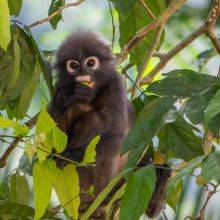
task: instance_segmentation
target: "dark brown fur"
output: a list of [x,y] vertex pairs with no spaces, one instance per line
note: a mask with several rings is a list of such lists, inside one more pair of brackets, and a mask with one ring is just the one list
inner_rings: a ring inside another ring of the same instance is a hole
[[[100,135],[101,137],[96,149],[97,154],[95,167],[82,167],[78,168],[81,188],[86,191],[93,184],[95,188],[95,195],[101,192],[113,177],[122,169],[127,159],[127,155],[120,157],[119,150],[121,145],[125,137],[133,124],[134,116],[133,108],[127,98],[123,79],[116,71],[113,57],[108,46],[96,35],[90,32],[78,32],[70,36],[60,47],[57,54],[56,68],[58,73],[58,77],[55,94],[50,107],[50,113],[59,126],[68,136],[68,143],[65,151],[62,156],[68,157],[73,160],[80,161],[83,157],[85,149],[88,144],[95,136]],[[81,64],[86,57],[94,56],[98,57],[100,64],[98,70],[90,71],[81,66],[77,75],[89,74],[95,82],[95,87],[86,86],[76,81],[76,75],[70,75],[66,69],[66,62],[73,59],[78,61]],[[94,199],[90,196],[82,193],[81,198],[81,210],[87,207]],[[59,166],[65,166],[66,162],[61,160],[57,162]]]

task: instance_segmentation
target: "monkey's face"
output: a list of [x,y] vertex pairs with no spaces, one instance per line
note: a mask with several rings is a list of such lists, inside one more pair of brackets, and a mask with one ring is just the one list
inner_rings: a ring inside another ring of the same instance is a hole
[[85,32],[79,31],[79,32],[72,34],[60,47],[57,54],[57,61],[56,65],[60,79],[65,80],[71,81],[73,80],[77,81],[84,82],[94,81],[97,86],[103,85],[109,77],[110,73],[114,70],[113,57],[110,50],[109,46],[99,37],[95,34],[91,32]]

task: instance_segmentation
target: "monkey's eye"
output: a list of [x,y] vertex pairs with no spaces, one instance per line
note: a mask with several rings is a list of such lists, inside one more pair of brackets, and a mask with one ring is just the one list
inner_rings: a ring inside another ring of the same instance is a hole
[[67,71],[70,73],[74,73],[79,67],[79,63],[75,60],[68,60],[66,64]]
[[99,66],[99,61],[97,57],[93,56],[88,58],[85,60],[85,65],[90,68],[93,69],[97,69]]

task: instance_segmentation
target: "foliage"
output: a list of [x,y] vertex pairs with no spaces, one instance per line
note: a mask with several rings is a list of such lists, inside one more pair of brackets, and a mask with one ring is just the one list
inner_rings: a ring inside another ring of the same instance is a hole
[[134,173],[133,174],[130,178],[126,187],[126,188],[122,201],[121,206],[120,219],[124,220],[129,219],[139,219],[140,217],[144,212],[151,198],[154,188],[156,179],[155,172],[155,168],[153,167],[146,167],[140,169]]
[[1,38],[0,42],[0,46],[3,50],[7,51],[7,47],[9,43],[11,38],[10,31],[10,16],[8,4],[7,0],[4,0],[0,2],[0,34]]
[[[149,85],[136,84],[143,93],[136,97],[132,102],[137,111],[137,116],[134,124],[121,147],[121,154],[129,153],[128,160],[124,170],[111,180],[107,186],[83,214],[78,211],[80,204],[80,188],[77,167],[82,166],[95,166],[96,158],[96,146],[100,139],[100,134],[92,140],[87,147],[82,163],[63,158],[70,163],[63,169],[58,168],[55,161],[65,149],[68,139],[65,133],[58,128],[56,123],[47,112],[47,105],[53,95],[53,80],[50,56],[54,60],[54,51],[43,52],[36,41],[31,29],[49,20],[52,29],[55,29],[62,24],[62,9],[67,5],[65,0],[52,0],[48,9],[48,18],[28,26],[12,19],[18,16],[22,7],[22,0],[0,0],[0,105],[0,140],[7,143],[16,140],[9,148],[19,147],[24,149],[24,153],[15,172],[10,172],[1,179],[0,188],[0,219],[14,219],[18,216],[23,219],[38,219],[42,218],[57,219],[57,213],[62,212],[68,218],[87,220],[112,191],[112,190],[125,176],[126,182],[111,198],[106,207],[108,218],[114,210],[114,206],[120,199],[120,212],[119,216],[121,220],[128,219],[137,220],[144,214],[153,193],[156,181],[156,164],[169,164],[174,173],[168,182],[167,203],[178,216],[178,208],[181,204],[181,196],[184,192],[185,180],[186,176],[195,175],[193,171],[199,167],[199,174],[197,178],[197,184],[205,188],[209,184],[220,184],[219,170],[220,156],[217,149],[220,133],[220,79],[212,73],[207,74],[201,73],[209,59],[217,55],[216,49],[207,49],[199,54],[196,58],[198,71],[190,69],[174,69],[168,73],[164,73],[154,82],[149,81]],[[159,28],[152,28],[143,39],[140,30],[151,25],[164,13],[171,13],[172,4],[168,4],[166,0],[140,0],[110,0],[109,4],[114,6],[112,19],[118,18],[119,45],[123,51],[132,37],[137,36],[137,40],[133,42],[133,50],[128,50],[129,55],[122,65],[126,67],[129,62],[133,66],[131,79],[138,77],[148,58],[152,45],[156,46],[150,58],[157,52],[164,43],[165,31],[159,41],[155,43]],[[39,91],[43,83],[49,95],[49,100],[43,98],[43,107],[38,106],[40,110],[35,124],[31,119],[31,123],[26,120],[29,110],[34,107],[33,102],[35,96]],[[137,169],[137,165],[146,153],[154,159],[153,165]],[[60,205],[52,209],[51,197],[53,189],[56,192]],[[204,152],[207,142],[211,150],[210,154]],[[93,196],[94,186],[90,186],[88,193]],[[211,138],[206,139],[206,134],[211,132]],[[175,16],[175,22],[181,22]],[[32,190],[34,194],[34,201],[32,201]],[[144,71],[148,74],[148,66]],[[1,167],[3,163],[1,157],[0,163]],[[34,202],[34,209],[30,206]],[[160,74],[159,69],[155,74]],[[30,182],[34,182],[32,188]],[[160,58],[162,63],[164,58]]]

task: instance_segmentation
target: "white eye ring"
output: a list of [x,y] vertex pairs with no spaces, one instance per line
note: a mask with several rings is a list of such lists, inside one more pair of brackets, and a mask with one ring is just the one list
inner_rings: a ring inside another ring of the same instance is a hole
[[77,69],[79,68],[79,63],[75,60],[68,60],[66,63],[66,68],[69,74],[70,73],[74,73],[76,70]]
[[85,61],[85,66],[86,66],[94,70],[98,68],[99,66],[99,59],[95,56],[90,56],[92,57],[88,57]]

